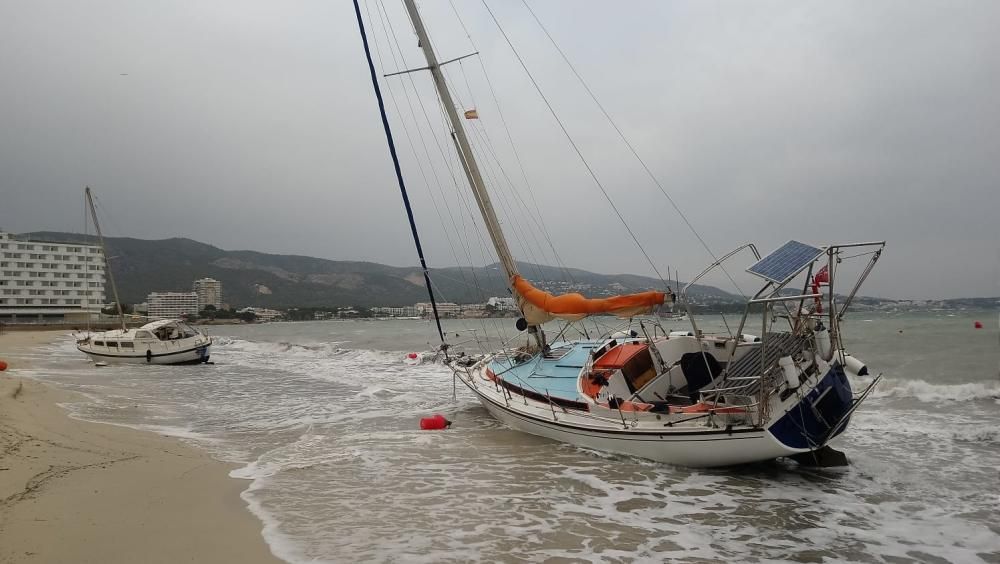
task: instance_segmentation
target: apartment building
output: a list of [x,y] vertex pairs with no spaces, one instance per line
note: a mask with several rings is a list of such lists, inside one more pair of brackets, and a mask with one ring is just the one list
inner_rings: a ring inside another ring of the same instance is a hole
[[76,243],[37,241],[0,231],[0,321],[84,321],[89,317],[97,316],[105,302],[105,264],[103,252],[99,246]]
[[204,278],[195,281],[193,284],[193,289],[198,298],[198,310],[200,311],[208,305],[213,305],[217,310],[222,308],[222,286],[220,281],[210,278]]
[[194,292],[152,292],[147,297],[147,315],[154,319],[177,319],[189,314],[197,314],[199,310],[198,294]]

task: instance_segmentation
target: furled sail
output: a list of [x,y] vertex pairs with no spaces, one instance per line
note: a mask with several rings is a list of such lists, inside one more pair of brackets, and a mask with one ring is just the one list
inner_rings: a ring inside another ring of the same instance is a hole
[[533,325],[542,323],[554,317],[570,320],[580,319],[589,315],[607,313],[625,317],[651,312],[655,306],[663,304],[666,296],[664,292],[653,291],[602,298],[587,298],[578,293],[564,294],[556,296],[535,287],[521,276],[515,275],[512,280],[513,288],[518,296],[522,311],[528,323]]

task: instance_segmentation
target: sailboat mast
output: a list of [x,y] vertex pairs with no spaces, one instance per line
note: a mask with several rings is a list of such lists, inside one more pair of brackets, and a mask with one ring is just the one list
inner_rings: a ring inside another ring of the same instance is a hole
[[[110,259],[104,242],[92,196],[91,190],[88,185],[85,189],[85,196],[95,227],[104,258],[106,275],[111,284],[114,297],[115,303],[121,326],[123,332],[127,331],[126,324],[121,304],[119,298],[115,282],[111,269]],[[87,291],[89,296],[89,283]]]
[[469,179],[472,190],[489,234],[507,278],[507,285],[511,287],[514,276],[518,274],[517,267],[501,229],[500,225],[484,183],[461,120],[449,90],[414,0],[403,0],[427,62],[427,66],[432,75],[437,92],[450,120],[453,136],[456,143],[460,159]]
[[434,317],[441,342],[441,349],[448,358],[447,346],[427,265],[417,229],[412,209],[401,170],[391,130],[385,110],[382,94],[378,83],[358,0],[354,0],[354,6],[375,95],[377,100],[391,158],[411,230],[412,237],[414,241],[432,308]]

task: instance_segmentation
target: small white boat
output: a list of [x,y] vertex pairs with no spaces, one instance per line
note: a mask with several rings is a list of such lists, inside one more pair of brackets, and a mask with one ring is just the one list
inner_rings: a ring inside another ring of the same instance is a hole
[[195,364],[208,362],[212,338],[180,320],[160,320],[149,323],[138,328],[123,330],[119,329],[91,334],[87,337],[77,341],[77,349],[88,355],[95,363],[128,364]]
[[128,329],[116,286],[90,188],[86,187],[85,197],[105,259],[105,270],[112,289],[121,329],[92,333],[88,330],[87,335],[77,336],[77,349],[89,356],[96,366],[111,364],[159,364],[163,365],[208,363],[212,338],[180,320],[158,320],[133,329]]

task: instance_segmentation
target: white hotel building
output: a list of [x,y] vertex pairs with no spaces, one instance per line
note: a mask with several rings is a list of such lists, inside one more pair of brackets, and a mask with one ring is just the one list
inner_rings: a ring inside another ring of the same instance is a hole
[[194,292],[153,292],[148,295],[147,299],[148,317],[156,319],[177,319],[189,314],[197,314],[199,310],[198,294]]
[[99,246],[76,243],[59,243],[25,240],[0,230],[0,321],[84,321],[89,317],[98,315],[105,301],[105,266],[103,253]]
[[193,284],[193,291],[197,294],[198,302],[198,313],[208,305],[211,305],[217,309],[222,309],[222,291],[221,282],[211,278],[202,278],[204,279],[195,280]]

